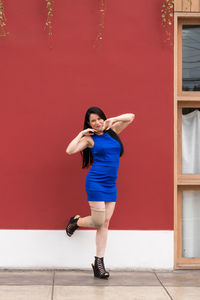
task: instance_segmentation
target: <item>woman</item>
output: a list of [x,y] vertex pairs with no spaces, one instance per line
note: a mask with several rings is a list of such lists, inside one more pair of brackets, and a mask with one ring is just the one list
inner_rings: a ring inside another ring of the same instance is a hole
[[124,114],[119,116],[107,119],[103,111],[97,107],[90,107],[87,111],[85,116],[84,129],[71,141],[66,150],[69,155],[81,152],[82,158],[83,159],[82,168],[83,168],[93,165],[87,175],[85,183],[85,187],[87,194],[87,198],[91,211],[91,215],[86,217],[81,217],[78,215],[71,217],[66,228],[66,232],[68,236],[71,236],[78,227],[90,227],[97,228],[96,235],[96,254],[94,264],[92,264],[95,277],[102,278],[108,278],[110,273],[105,270],[104,261],[103,261],[106,245],[109,222],[112,216],[115,207],[117,195],[116,184],[117,175],[119,164],[119,159],[124,152],[122,143],[118,135],[121,132],[134,120],[135,115],[131,113]]

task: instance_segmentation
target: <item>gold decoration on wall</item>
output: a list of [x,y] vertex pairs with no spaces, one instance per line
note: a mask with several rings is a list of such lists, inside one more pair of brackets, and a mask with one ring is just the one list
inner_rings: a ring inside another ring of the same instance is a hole
[[0,37],[7,36],[8,34],[8,33],[5,28],[6,24],[6,19],[4,11],[3,1],[1,0],[0,3]]
[[105,11],[105,0],[98,0],[98,3],[99,7],[98,12],[100,15],[100,19],[99,28],[96,39],[94,43],[94,47],[97,47],[99,43],[103,40],[104,23]]
[[161,16],[162,20],[161,23],[165,31],[166,37],[167,35],[167,40],[169,41],[174,37],[171,37],[170,27],[171,27],[173,23],[174,7],[174,0],[163,0],[161,12]]
[[46,2],[46,7],[48,12],[47,13],[47,19],[45,25],[45,29],[48,29],[48,34],[50,39],[52,39],[52,35],[53,35],[52,31],[53,25],[52,27],[52,23],[54,8],[54,0],[45,0]]

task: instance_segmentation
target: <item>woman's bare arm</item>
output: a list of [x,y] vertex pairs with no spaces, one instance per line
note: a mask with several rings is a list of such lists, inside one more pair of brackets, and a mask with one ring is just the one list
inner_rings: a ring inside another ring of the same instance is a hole
[[88,147],[90,144],[90,142],[88,136],[92,135],[95,133],[90,133],[95,131],[94,129],[88,128],[88,129],[81,131],[69,144],[66,150],[66,153],[70,155],[81,151]]
[[108,130],[110,128],[112,129],[118,134],[124,130],[135,118],[135,114],[131,113],[126,113],[128,114],[123,114],[119,116],[107,119],[105,122],[105,128],[106,126]]

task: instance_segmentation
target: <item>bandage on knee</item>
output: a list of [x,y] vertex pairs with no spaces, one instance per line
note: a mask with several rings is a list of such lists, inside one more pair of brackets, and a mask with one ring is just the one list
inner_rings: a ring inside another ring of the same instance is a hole
[[105,221],[105,208],[99,208],[91,207],[91,216],[86,217],[84,221],[85,221],[85,226],[90,227],[100,228],[103,224]]

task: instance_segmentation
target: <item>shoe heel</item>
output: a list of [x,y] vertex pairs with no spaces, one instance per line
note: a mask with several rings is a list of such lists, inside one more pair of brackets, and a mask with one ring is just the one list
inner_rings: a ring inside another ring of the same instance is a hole
[[95,268],[93,264],[91,264],[94,274],[95,277]]

